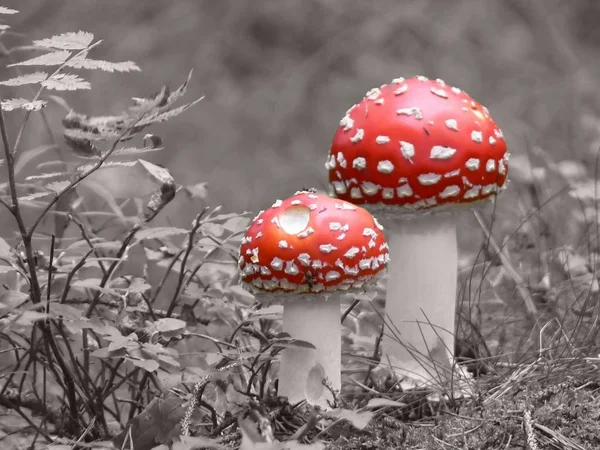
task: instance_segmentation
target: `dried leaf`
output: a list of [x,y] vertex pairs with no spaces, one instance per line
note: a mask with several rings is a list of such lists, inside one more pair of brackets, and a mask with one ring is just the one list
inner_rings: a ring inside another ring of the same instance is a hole
[[90,83],[86,81],[82,78],[76,75],[72,74],[63,73],[59,73],[42,82],[41,85],[49,89],[57,90],[62,91],[71,91],[83,89],[91,89]]

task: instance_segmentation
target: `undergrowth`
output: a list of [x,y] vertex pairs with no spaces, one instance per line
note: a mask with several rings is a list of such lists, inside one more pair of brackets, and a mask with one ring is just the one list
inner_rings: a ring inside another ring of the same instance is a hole
[[[16,232],[0,240],[0,444],[15,448],[177,450],[205,448],[276,449],[463,448],[484,449],[517,448],[593,448],[598,446],[599,395],[597,346],[598,292],[595,264],[563,247],[546,259],[560,264],[547,272],[578,289],[576,307],[584,319],[574,322],[568,306],[545,309],[533,322],[534,359],[526,362],[505,361],[500,340],[491,352],[482,332],[483,320],[471,311],[462,319],[460,359],[473,374],[474,397],[462,399],[433,392],[402,392],[392,380],[378,379],[372,368],[378,361],[379,314],[369,306],[352,304],[345,313],[346,383],[329,412],[304,404],[292,405],[276,394],[278,355],[283,348],[299,344],[280,331],[281,307],[260,308],[239,283],[236,266],[241,238],[251,218],[248,214],[223,214],[218,207],[204,207],[187,228],[153,226],[153,221],[179,192],[205,198],[205,185],[179,186],[167,169],[142,158],[170,147],[151,131],[154,124],[173,119],[202,99],[177,105],[184,96],[192,74],[175,90],[164,86],[148,97],[133,99],[130,108],[116,115],[92,116],[73,111],[59,93],[92,89],[83,71],[98,70],[123,75],[141,70],[135,63],[94,60],[89,55],[100,42],[90,33],[79,31],[54,36],[11,49],[9,66],[15,69],[15,77],[3,81],[0,121],[4,158],[0,163],[9,180],[0,186],[0,207],[13,217]],[[488,238],[481,260],[473,261],[462,292],[471,301],[487,289],[515,288],[531,317],[560,295],[558,282],[532,287],[514,267],[503,243],[495,243],[482,217],[479,222]],[[50,144],[31,149],[20,148],[34,114],[47,125]],[[61,143],[55,142],[44,109],[52,107],[65,108]],[[20,127],[9,130],[4,114],[22,114]],[[578,199],[583,199],[590,188],[579,183]],[[30,58],[11,60],[22,52],[35,53]],[[474,275],[480,267],[484,271],[478,286]],[[0,6],[0,15],[18,12]],[[1,25],[3,35],[11,32],[8,25]]]

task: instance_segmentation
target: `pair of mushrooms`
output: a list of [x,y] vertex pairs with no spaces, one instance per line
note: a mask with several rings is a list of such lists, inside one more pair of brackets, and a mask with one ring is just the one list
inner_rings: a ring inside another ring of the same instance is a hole
[[[303,400],[325,407],[332,394],[320,384],[326,378],[333,389],[341,388],[340,361],[341,348],[340,299],[346,293],[369,288],[387,269],[386,317],[381,363],[390,367],[399,378],[407,378],[423,383],[436,379],[449,380],[453,375],[453,361],[457,268],[456,210],[475,207],[494,198],[506,182],[508,154],[504,137],[487,110],[464,92],[443,82],[419,76],[405,80],[401,78],[368,92],[362,100],[347,111],[335,135],[326,164],[329,174],[331,197],[305,190],[284,201],[279,201],[255,218],[242,241],[239,264],[245,287],[264,300],[275,300],[284,303],[283,330],[295,338],[313,343],[317,350],[289,348],[282,353],[279,380],[279,393],[294,403]],[[378,222],[371,213],[385,225],[387,241]]]

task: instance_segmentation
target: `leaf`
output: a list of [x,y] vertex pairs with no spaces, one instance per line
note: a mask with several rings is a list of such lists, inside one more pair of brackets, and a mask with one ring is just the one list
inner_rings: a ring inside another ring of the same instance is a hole
[[174,396],[170,396],[164,399],[154,398],[146,407],[143,411],[131,419],[127,424],[124,430],[115,437],[112,442],[118,449],[129,449],[128,440],[129,429],[135,450],[150,450],[160,444],[171,444],[174,437],[178,435],[180,431],[180,422],[185,413],[185,408],[182,406],[184,401]]
[[82,50],[88,47],[92,42],[95,36],[91,33],[82,31],[76,32],[69,32],[39,40],[34,40],[33,43],[35,46],[63,50]]
[[82,280],[77,280],[70,285],[73,287],[79,287],[98,291],[103,293],[107,295],[118,296],[117,292],[115,290],[105,287],[100,287],[100,279],[86,279]]
[[0,6],[0,14],[15,14],[19,12],[18,10],[12,9],[2,6]]
[[69,172],[53,172],[49,173],[44,173],[36,175],[32,175],[28,176],[25,178],[27,181],[40,180],[51,178],[55,178],[69,176]]
[[76,69],[101,70],[108,72],[123,72],[142,71],[137,64],[131,61],[118,62],[114,62],[99,60],[87,59],[86,55],[78,55],[69,60],[64,64],[67,66]]
[[273,339],[271,342],[273,347],[292,348],[317,349],[311,342],[291,338],[283,338]]
[[392,407],[400,408],[408,405],[404,403],[384,398],[371,398],[365,407],[366,408]]
[[146,126],[154,123],[158,123],[163,122],[179,115],[188,109],[200,102],[205,97],[202,97],[192,102],[173,109],[168,109],[167,111],[150,114],[145,117],[137,123],[137,126]]
[[207,182],[197,183],[197,184],[184,187],[185,192],[189,194],[191,198],[195,198],[206,199],[208,194],[207,189]]
[[63,64],[71,54],[71,52],[64,50],[61,51],[51,52],[31,59],[7,65],[7,67],[22,66],[32,66],[36,65],[49,66],[54,66]]
[[136,366],[141,368],[147,371],[148,372],[153,372],[157,370],[160,366],[158,362],[156,360],[148,359],[142,359],[126,358],[130,361]]
[[71,182],[68,180],[65,180],[61,181],[56,181],[46,184],[46,188],[57,193],[61,192],[65,189],[70,186]]
[[63,135],[65,142],[73,151],[75,155],[87,158],[93,157],[97,157],[101,155],[101,151],[90,139],[82,137],[75,136],[71,134],[67,133],[63,133]]
[[369,423],[372,419],[374,417],[375,413],[368,411],[358,411],[346,409],[335,409],[324,413],[325,416],[334,418],[339,419],[343,419],[348,421],[357,429],[361,430],[367,427]]
[[72,74],[63,73],[59,73],[42,82],[41,85],[49,89],[64,91],[66,90],[71,91],[83,89],[91,89],[90,83],[86,81],[82,78],[76,75]]
[[21,196],[17,199],[20,201],[29,201],[44,197],[55,193],[53,192],[36,192],[38,193],[33,193],[28,195],[22,196]]
[[5,240],[0,237],[0,257],[1,259],[10,260],[13,258],[12,248]]
[[283,305],[271,305],[271,306],[252,311],[248,317],[248,320],[269,319],[276,320],[281,318],[283,314]]
[[165,149],[162,147],[123,147],[125,148],[120,148],[114,151],[113,155],[117,156],[141,154],[151,152],[160,151]]
[[45,80],[49,75],[45,72],[33,72],[35,73],[26,74],[18,77],[3,81],[0,81],[0,85],[11,86],[19,86],[29,84],[36,84],[41,82]]
[[184,321],[179,319],[171,318],[162,318],[154,322],[154,327],[156,331],[160,333],[167,332],[179,331],[185,329],[188,324]]
[[2,110],[7,111],[12,111],[18,109],[23,109],[27,111],[38,111],[47,105],[47,102],[43,100],[30,101],[30,100],[23,98],[12,98],[14,99],[2,100],[1,104]]
[[174,227],[156,227],[150,228],[143,229],[137,232],[135,236],[135,241],[138,242],[143,240],[158,239],[164,239],[169,237],[181,235],[188,234],[188,230],[180,228]]
[[178,440],[174,441],[171,450],[187,450],[210,449],[214,449],[219,450],[228,448],[209,438],[201,436],[191,437],[193,436],[181,436]]

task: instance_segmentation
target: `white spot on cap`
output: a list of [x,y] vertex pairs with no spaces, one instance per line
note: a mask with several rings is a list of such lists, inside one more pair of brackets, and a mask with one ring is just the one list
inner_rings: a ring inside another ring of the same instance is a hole
[[491,145],[495,145],[496,141],[496,139],[492,136],[490,136],[489,139],[489,144]]
[[505,163],[503,159],[502,159],[498,161],[498,171],[500,175],[505,175],[506,171],[506,167]]
[[328,282],[330,282],[340,278],[341,276],[341,274],[339,272],[335,271],[330,271],[325,274],[325,280]]
[[482,132],[481,131],[473,130],[471,134],[471,138],[473,142],[479,143],[483,142]]
[[357,129],[357,130],[354,136],[351,137],[350,140],[352,143],[356,143],[361,141],[364,137],[364,130],[362,129]]
[[446,178],[450,178],[455,177],[460,175],[460,169],[456,169],[456,170],[445,173],[444,176]]
[[439,146],[432,146],[430,153],[430,159],[437,159],[444,160],[449,159],[455,154],[457,150],[453,148],[449,147]]
[[373,239],[377,239],[378,235],[378,234],[374,229],[367,227],[366,226],[363,230],[363,236],[367,237],[371,237]]
[[492,159],[489,159],[486,163],[486,171],[491,173],[492,172],[495,170],[496,165],[496,161]]
[[336,209],[347,210],[353,211],[357,208],[353,205],[349,203],[345,202],[340,202],[342,203],[336,203],[335,206]]
[[276,200],[274,204],[273,203],[272,208],[277,208],[281,206],[282,204],[282,200],[278,200],[280,199]]
[[400,84],[404,82],[405,80],[405,78],[401,77],[397,78],[394,78],[391,83],[392,84]]
[[309,207],[309,209],[312,211],[316,210],[318,207],[318,205],[313,203],[314,204],[310,204]]
[[394,197],[394,189],[392,188],[383,188],[382,191],[382,198],[387,199],[393,199]]
[[447,99],[448,97],[448,96],[445,90],[442,89],[432,88],[430,90],[434,95]]
[[283,260],[277,257],[273,258],[270,264],[270,265],[273,269],[277,271],[281,271],[283,268]]
[[439,195],[440,198],[447,198],[457,196],[460,192],[460,187],[456,185],[451,185],[444,188],[444,189]]
[[347,163],[344,155],[342,152],[338,152],[337,156],[337,160],[340,166],[340,167],[345,168],[347,167]]
[[426,174],[422,174],[418,176],[418,180],[421,185],[426,186],[433,185],[437,183],[438,183],[442,176],[438,174],[432,173],[428,173]]
[[474,198],[479,196],[479,193],[481,189],[481,186],[479,185],[475,185],[470,189],[466,191],[463,197],[466,199],[469,199]]
[[388,160],[383,160],[385,161],[380,161],[378,164],[377,169],[380,173],[387,174],[393,172],[394,168],[394,166],[392,162]]
[[359,268],[362,270],[369,270],[371,267],[371,259],[369,258],[364,258],[366,259],[361,259],[359,262]]
[[367,164],[366,159],[363,157],[358,157],[354,159],[352,165],[354,169],[359,170],[363,170],[366,168]]
[[275,224],[278,228],[281,228],[280,221],[279,223],[279,218],[276,216],[271,219],[271,223]]
[[297,275],[299,272],[298,266],[292,261],[287,261],[286,264],[284,272],[287,274],[292,275]]
[[312,227],[308,227],[303,231],[301,232],[296,235],[298,238],[305,238],[314,233],[314,229]]
[[262,266],[261,265],[260,270],[261,275],[265,276],[269,276],[273,273],[265,266]]
[[495,183],[493,184],[484,185],[482,188],[482,195],[488,195],[492,193],[493,192],[497,191],[497,186]]
[[335,169],[336,165],[336,161],[334,155],[331,154],[325,164],[325,168],[328,170],[332,170]]
[[346,233],[341,233],[336,239],[341,241],[341,240],[345,239],[346,235]]
[[370,196],[376,195],[380,188],[380,186],[374,183],[367,181],[363,182],[361,186],[362,190],[365,195]]
[[336,194],[344,194],[348,191],[347,190],[345,183],[340,181],[333,181],[332,184],[334,188]]
[[420,108],[416,107],[408,107],[410,108],[405,108],[399,109],[396,111],[397,115],[401,115],[412,116],[419,120],[423,118],[422,113]]
[[374,100],[378,98],[381,94],[381,92],[380,88],[371,88],[365,95],[365,96],[367,99]]
[[307,253],[300,253],[297,258],[300,263],[304,266],[309,266],[310,264],[310,255]]
[[285,240],[280,240],[278,244],[279,248],[286,249],[284,248],[289,248],[289,245],[287,241]]
[[340,126],[342,126],[344,131],[348,131],[353,128],[354,124],[354,120],[348,115],[345,115],[340,121]]
[[324,266],[322,261],[318,260],[313,260],[311,264],[311,267],[316,270],[316,269],[320,269]]
[[357,247],[351,247],[343,256],[349,259],[353,259],[359,252],[361,250]]
[[404,93],[408,90],[408,84],[407,86],[406,84],[401,86],[394,91],[394,94],[398,96],[398,95],[402,95]]
[[351,198],[355,199],[359,199],[362,198],[362,193],[360,189],[356,187],[355,187],[351,189],[350,194]]
[[413,195],[413,191],[408,183],[398,187],[396,190],[399,198],[410,197]]
[[479,169],[480,164],[480,160],[476,158],[469,158],[465,164],[466,168],[471,171],[475,171]]
[[402,154],[404,158],[412,162],[412,159],[415,155],[415,148],[413,144],[405,141],[400,141],[400,149]]
[[416,78],[417,80],[422,82],[427,81],[428,81],[428,78],[424,76],[420,75],[416,76]]
[[302,201],[298,199],[294,200],[289,203],[292,205],[301,205],[302,203]]
[[336,247],[331,244],[323,244],[319,246],[319,248],[323,253],[327,253],[327,254],[335,250],[337,250],[337,247]]
[[458,94],[462,93],[461,89],[460,89],[456,87],[452,87],[451,90],[453,93]]
[[380,145],[386,144],[386,143],[390,142],[390,138],[388,136],[380,135],[376,137],[376,143]]
[[456,120],[454,119],[447,119],[445,122],[446,127],[452,130],[457,131],[458,131],[458,125]]
[[260,238],[263,234],[263,233],[264,232],[260,231],[256,234],[255,239],[255,240]]

